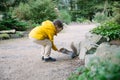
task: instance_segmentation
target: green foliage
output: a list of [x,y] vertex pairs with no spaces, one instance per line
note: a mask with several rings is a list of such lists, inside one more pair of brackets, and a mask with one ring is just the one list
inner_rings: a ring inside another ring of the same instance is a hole
[[50,2],[52,1],[48,0],[40,1],[42,0],[36,0],[36,2],[34,2],[31,6],[31,10],[30,8],[31,12],[32,13],[34,13],[30,16],[32,16],[32,18],[35,22],[39,22],[38,23],[43,21],[44,20],[49,19],[50,20],[54,20],[56,18],[56,14],[54,8],[54,4]]
[[1,11],[5,12],[3,11],[7,12],[8,11],[10,7],[14,7],[18,5],[19,5],[20,2],[26,3],[28,0],[0,0],[0,11]]
[[113,21],[118,22],[116,23],[120,24],[120,14],[117,14],[113,19]]
[[20,19],[26,20],[30,19],[30,8],[28,4],[20,3],[19,7],[15,8],[12,13],[13,15],[18,17]]
[[19,31],[17,31],[16,34],[17,35],[20,37],[23,37],[24,35],[24,33]]
[[[91,64],[90,62],[89,65],[86,67],[82,66],[77,69],[77,73],[72,73],[72,75],[67,79],[70,80],[120,80],[120,76],[119,78],[120,74],[120,67],[119,63],[117,64],[114,63],[107,59],[108,60],[102,60],[98,58],[93,58],[95,59],[91,60]],[[119,52],[116,58],[118,58],[119,60],[120,57]]]
[[119,6],[120,2],[120,1],[118,2],[116,2],[112,5],[114,6],[113,11],[114,9],[114,15],[113,20],[119,24],[120,24],[120,4]]
[[71,15],[67,12],[69,11],[64,10],[60,10],[60,15],[58,17],[59,19],[68,24],[69,23],[71,22]]
[[3,17],[3,19],[4,20],[0,21],[0,30],[6,30],[15,29],[21,31],[26,30],[27,23],[23,22],[20,21],[16,19],[11,17],[11,15],[7,14],[6,13]]
[[11,37],[7,34],[0,34],[0,39],[9,39]]
[[69,76],[68,80],[78,80],[79,75],[72,73],[70,77]]
[[81,18],[77,18],[76,21],[77,22],[83,23],[84,22],[91,22],[87,19],[82,17]]
[[114,22],[107,22],[95,28],[91,31],[92,33],[99,34],[103,36],[106,36],[110,38],[110,40],[120,39],[120,25],[118,23]]
[[76,21],[76,18],[81,17],[83,17],[87,19],[92,20],[93,16],[96,12],[99,12],[95,10],[98,10],[98,7],[95,5],[99,5],[102,6],[102,11],[104,6],[103,7],[104,2],[103,4],[104,1],[100,1],[96,0],[98,1],[94,0],[90,1],[88,0],[84,1],[82,0],[78,0],[76,1],[72,1],[70,2],[71,14],[73,15],[72,20]]
[[85,21],[87,19],[83,18],[77,18],[76,21],[81,23]]
[[27,28],[30,29],[34,28],[35,26],[39,26],[41,24],[37,23],[36,23],[31,20],[30,20],[27,22],[28,24]]
[[15,2],[12,0],[0,0],[0,11],[8,11],[9,7]]
[[19,6],[20,7],[15,8],[13,12],[15,16],[16,15],[18,18],[26,20],[27,18],[27,20],[31,20],[36,23],[40,23],[45,20],[49,19],[50,20],[54,20],[57,16],[55,12],[55,8],[54,10],[55,6],[51,1],[52,0],[34,0],[36,1],[32,0],[29,0],[28,3],[23,4],[22,2]]
[[[0,5],[0,11],[3,11],[8,12],[10,8],[11,8],[15,9],[12,11],[14,15],[23,20],[32,20],[37,23],[41,23],[43,21],[47,19],[54,20],[56,18],[57,18],[54,8],[58,8],[60,10],[64,10],[69,11],[72,16],[71,15],[71,20],[74,21],[78,20],[77,18],[81,17],[85,17],[85,18],[90,20],[91,22],[95,14],[99,12],[102,13],[100,12],[106,13],[106,17],[107,16],[115,17],[113,16],[117,15],[115,19],[115,20],[119,22],[120,19],[118,18],[118,14],[120,14],[119,11],[120,13],[120,9],[119,7],[120,1],[106,0],[84,0],[86,1],[82,0],[1,0]],[[114,13],[115,11],[115,15],[113,15]],[[99,19],[97,18],[97,20],[101,20]],[[68,19],[67,22],[69,22]]]
[[110,18],[108,17],[103,13],[97,12],[99,13],[96,13],[94,17],[94,21],[100,23],[101,23],[106,21]]
[[[90,20],[91,22],[95,14],[99,12],[101,13],[105,13],[106,15],[103,17],[107,17],[105,16],[109,17],[113,17],[114,10],[112,9],[114,8],[113,5],[115,5],[115,7],[120,8],[119,6],[120,2],[120,1],[114,0],[116,1],[112,0],[84,0],[86,1],[82,0],[55,0],[53,1],[57,1],[57,5],[60,10],[65,9],[69,11],[70,12],[71,12],[72,17],[72,21],[77,21],[75,20],[79,17],[85,17],[85,18]],[[115,10],[118,11],[120,10]]]

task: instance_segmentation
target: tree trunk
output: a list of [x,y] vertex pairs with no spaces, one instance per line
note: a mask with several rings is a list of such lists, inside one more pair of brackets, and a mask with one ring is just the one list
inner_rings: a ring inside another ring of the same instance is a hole
[[6,30],[0,31],[0,34],[4,34],[4,33],[8,34],[12,33],[10,34],[13,34],[17,31],[14,29],[12,30]]

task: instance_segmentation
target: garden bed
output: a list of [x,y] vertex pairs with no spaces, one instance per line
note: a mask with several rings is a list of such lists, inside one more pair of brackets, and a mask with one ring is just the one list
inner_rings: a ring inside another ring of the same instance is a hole
[[15,38],[20,38],[26,36],[26,32],[22,31],[9,30],[3,30],[5,31],[0,31],[0,40],[3,40]]

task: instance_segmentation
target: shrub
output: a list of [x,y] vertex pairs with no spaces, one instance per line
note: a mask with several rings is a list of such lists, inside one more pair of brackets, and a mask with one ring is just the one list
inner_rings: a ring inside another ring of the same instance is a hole
[[20,3],[20,5],[13,10],[12,13],[13,16],[17,16],[19,19],[24,20],[29,20],[30,18],[30,6],[28,4]]
[[54,8],[55,8],[54,2],[53,4],[51,1],[52,0],[29,0],[28,3],[23,4],[22,2],[18,7],[13,10],[14,16],[15,14],[18,18],[26,20],[31,20],[36,23],[40,23],[45,20],[47,19],[52,20],[54,20],[57,16]]
[[6,26],[5,26],[3,21],[0,21],[0,30],[10,30],[10,28],[9,28]]
[[4,30],[15,29],[21,31],[26,30],[27,23],[25,22],[20,21],[17,19],[10,16],[12,15],[7,14],[6,13],[3,17],[2,21],[0,21],[0,30]]
[[110,39],[111,40],[120,39],[120,25],[118,23],[114,22],[107,22],[97,27],[90,31],[93,33],[98,34],[99,34],[103,36],[109,37]]
[[116,23],[120,24],[120,14],[116,15],[114,18],[113,16],[113,21],[118,22]]
[[64,10],[60,10],[60,15],[57,17],[60,19],[64,22],[68,24],[69,23],[71,22],[71,15],[67,12],[69,11]]
[[93,20],[96,22],[101,23],[107,21],[109,18],[103,13],[97,12],[99,13],[96,13]]
[[27,28],[31,30],[33,28],[40,25],[39,23],[36,23],[31,20],[30,20],[27,22],[28,24]]
[[79,18],[77,18],[76,21],[81,23],[85,22],[87,23],[91,22],[87,19],[83,17]]
[[16,33],[14,34],[9,34],[10,36],[10,38],[20,38],[24,36],[24,33],[20,31],[16,31]]
[[113,3],[113,7],[114,15],[113,20],[119,24],[120,24],[120,4],[119,6],[120,2],[120,0],[118,3],[117,1]]
[[[90,61],[92,62],[90,63],[89,64],[87,67],[82,66],[78,68],[76,73],[72,73],[71,76],[67,79],[70,80],[120,80],[120,76],[119,78],[120,74],[120,64],[119,66],[120,63],[116,64],[112,62],[111,61],[110,59],[102,60],[100,58],[96,58]],[[119,52],[116,57],[117,58],[119,59],[120,57]]]
[[3,33],[5,34],[0,34],[0,40],[7,39],[8,39],[10,38],[9,34],[7,34]]
[[77,18],[76,21],[81,23],[85,21],[87,19],[80,17],[82,18]]

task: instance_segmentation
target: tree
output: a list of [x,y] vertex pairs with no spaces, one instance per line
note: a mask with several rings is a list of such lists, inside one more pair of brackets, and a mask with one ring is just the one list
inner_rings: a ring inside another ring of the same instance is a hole
[[29,0],[0,0],[0,11],[4,12],[8,11],[10,7],[14,7],[18,5],[19,5],[20,2],[24,2],[25,3]]
[[52,20],[54,20],[57,16],[55,10],[55,4],[50,2],[52,1],[50,0],[43,0],[45,1],[41,0],[29,0],[28,3],[20,3],[20,5],[14,9],[13,14],[19,18],[22,19],[27,20],[31,20],[36,23],[40,23],[45,20],[47,19]]
[[[70,11],[72,16],[72,20],[76,21],[77,18],[81,18],[82,17],[87,19],[92,20],[95,14],[98,12],[105,14],[109,17],[113,15],[113,7],[112,7],[114,2],[117,2],[114,0],[115,1],[111,0],[58,0],[58,3],[56,4],[60,4],[57,6],[61,8],[58,9],[65,9]],[[66,4],[68,5],[65,5]]]

